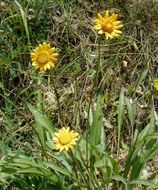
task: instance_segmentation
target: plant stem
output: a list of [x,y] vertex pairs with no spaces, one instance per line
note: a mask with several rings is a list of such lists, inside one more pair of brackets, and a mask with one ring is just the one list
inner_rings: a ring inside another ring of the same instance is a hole
[[101,44],[99,40],[98,45],[98,58],[96,70],[95,82],[95,86],[97,90],[96,91],[98,90],[98,84],[99,80],[98,79],[100,66],[101,60]]
[[61,109],[59,98],[58,92],[53,78],[52,76],[52,83],[54,90],[54,92],[55,94],[58,107],[60,118],[62,122],[61,125],[63,126],[65,122],[64,121],[64,120]]

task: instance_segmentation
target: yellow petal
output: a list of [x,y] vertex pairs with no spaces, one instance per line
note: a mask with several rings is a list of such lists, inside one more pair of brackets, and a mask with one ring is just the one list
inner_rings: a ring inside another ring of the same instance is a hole
[[60,152],[64,150],[64,146],[61,146],[60,148]]
[[110,37],[108,38],[112,38],[114,37],[110,34],[106,32],[106,36]]
[[119,26],[114,26],[114,29],[118,29],[123,27],[123,25],[117,25]]
[[60,134],[56,132],[53,134],[58,137],[60,137]]
[[52,56],[56,57],[60,55],[58,53],[54,53],[53,52]]
[[115,20],[114,25],[117,25],[121,23],[121,21],[116,21]]
[[114,30],[115,33],[121,34],[123,32],[119,30]]
[[113,21],[116,21],[118,17],[118,14],[113,13],[111,17],[112,22]]
[[120,36],[114,32],[112,32],[111,35],[115,37],[116,37]]
[[103,18],[100,13],[96,14],[98,15],[98,19],[102,19]]
[[45,52],[46,51],[49,51],[51,49],[50,44],[46,44],[44,47]]
[[52,67],[55,67],[54,63],[52,62],[47,63]]
[[101,28],[101,26],[100,25],[97,25],[93,26],[93,29],[98,30],[102,29]]
[[69,147],[67,146],[65,146],[65,150],[68,151]]
[[100,30],[99,29],[98,34],[103,34],[104,33],[103,30]]
[[108,18],[109,16],[109,12],[110,11],[106,10],[104,18]]

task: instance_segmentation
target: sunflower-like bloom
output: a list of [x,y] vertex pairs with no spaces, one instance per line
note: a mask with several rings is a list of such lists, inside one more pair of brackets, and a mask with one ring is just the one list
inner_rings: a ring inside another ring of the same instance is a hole
[[49,43],[47,45],[44,41],[41,45],[40,43],[39,46],[35,48],[31,54],[32,65],[37,69],[41,70],[39,71],[44,71],[49,70],[52,66],[52,68],[56,66],[54,64],[57,59],[58,53],[55,53],[55,49],[53,46],[52,49]]
[[78,140],[77,136],[78,138],[78,133],[75,132],[68,127],[69,128],[64,128],[64,127],[60,129],[58,133],[54,133],[55,137],[54,136],[53,140],[55,144],[56,149],[60,151],[60,152],[66,150],[64,151],[68,151],[68,150],[73,148],[74,145],[76,145],[76,141]]
[[153,83],[153,85],[156,91],[158,92],[158,79],[156,79]]
[[120,21],[117,20],[118,16],[119,15],[114,13],[110,16],[109,17],[109,12],[108,10],[106,11],[104,16],[100,16],[102,15],[98,13],[98,18],[94,20],[94,21],[96,25],[93,26],[94,29],[98,31],[98,34],[105,34],[106,38],[107,39],[119,36],[119,34],[123,33],[119,30],[119,29],[123,27],[123,26]]

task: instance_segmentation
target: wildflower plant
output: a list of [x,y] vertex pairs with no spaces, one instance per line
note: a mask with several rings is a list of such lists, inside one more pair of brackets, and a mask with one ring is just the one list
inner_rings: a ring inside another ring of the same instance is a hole
[[[33,66],[38,70],[42,71],[42,73],[44,73],[48,70],[55,67],[55,63],[58,59],[59,54],[56,51],[55,47],[51,47],[50,43],[42,42],[44,43],[39,44],[30,54],[31,59],[32,63]],[[59,100],[58,92],[53,77],[51,79],[51,72],[48,72],[48,89],[51,90],[50,87],[50,80],[52,80],[53,89],[55,94],[56,100],[58,105],[59,113],[60,111],[60,116],[62,119],[62,115]],[[36,85],[38,82],[39,81],[36,81]],[[41,92],[38,93],[41,94]],[[37,76],[37,71],[36,74]],[[38,76],[37,77],[38,79]]]
[[[118,20],[118,14],[114,13],[110,16],[109,11],[110,10],[106,10],[105,13],[105,15],[103,16],[99,13],[96,15],[98,16],[97,18],[93,20],[94,24],[93,29],[97,31],[99,35],[105,35],[106,40],[113,39],[111,38],[117,37],[123,32],[120,30],[123,26],[122,22]],[[103,71],[101,60],[102,55],[101,54],[101,45],[103,42],[104,45],[105,41],[102,42],[102,40],[103,39],[99,39],[98,42],[98,57],[96,67],[96,73],[94,77],[94,81],[93,90],[95,89],[96,92],[98,92],[98,90],[101,90],[102,83],[103,81],[100,76],[102,75]]]

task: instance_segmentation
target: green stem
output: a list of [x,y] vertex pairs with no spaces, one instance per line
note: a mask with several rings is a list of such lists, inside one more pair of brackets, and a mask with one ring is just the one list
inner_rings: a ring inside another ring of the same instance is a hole
[[99,83],[98,79],[100,66],[101,60],[101,44],[99,40],[98,47],[98,58],[96,72],[95,84],[96,90],[98,86],[98,81]]
[[53,78],[52,76],[52,83],[54,90],[54,92],[55,94],[58,107],[60,118],[62,122],[61,126],[62,124],[63,126],[65,122],[64,121],[64,120],[61,109],[59,98],[58,92]]
[[[36,89],[38,89],[37,100],[36,106],[37,110],[41,112],[43,114],[44,114],[43,103],[43,97],[41,91],[38,86],[41,81],[41,77],[38,72],[37,69],[35,75],[36,79],[35,77],[36,82],[35,85],[36,85]],[[36,130],[36,127],[35,129],[37,133],[38,138],[41,145],[42,151],[44,156],[47,161],[48,161],[48,158],[46,150],[41,140],[38,130]],[[45,129],[41,127],[42,129],[41,128],[43,135],[44,133],[44,138],[46,138],[45,135]]]

